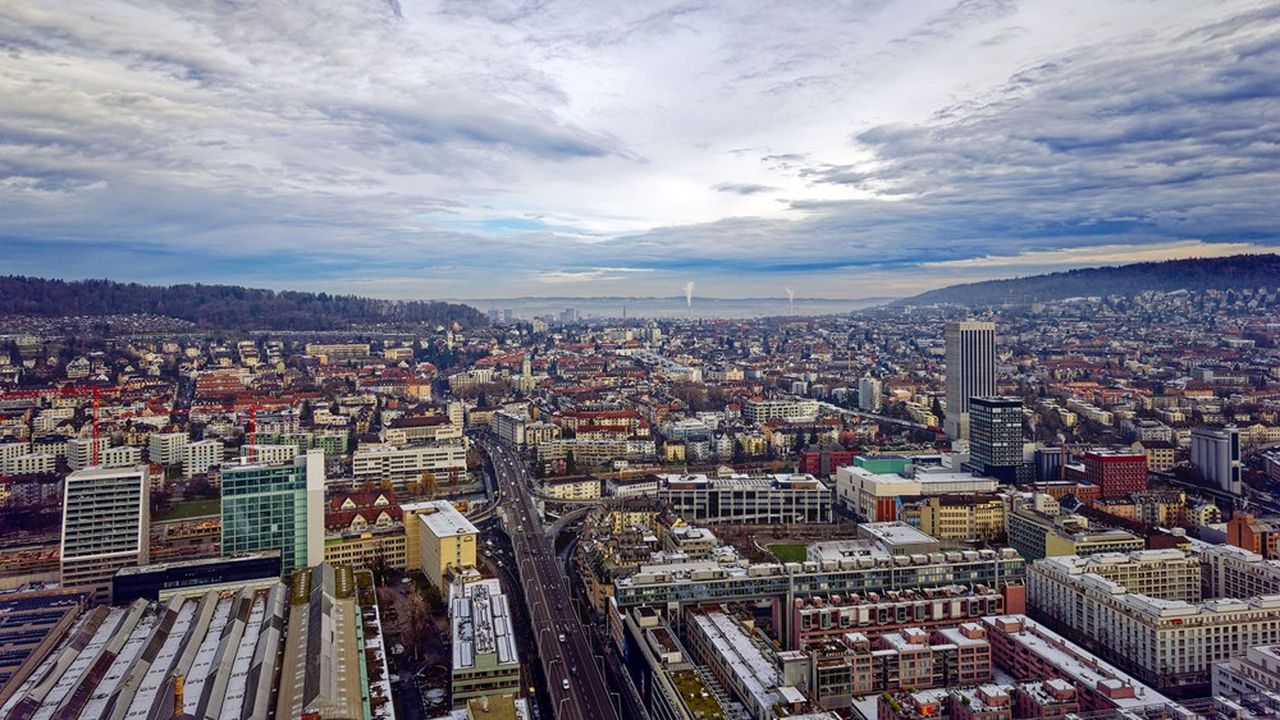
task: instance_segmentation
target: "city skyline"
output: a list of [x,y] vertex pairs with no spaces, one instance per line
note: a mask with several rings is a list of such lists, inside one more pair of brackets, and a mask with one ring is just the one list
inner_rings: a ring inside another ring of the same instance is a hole
[[0,75],[0,240],[12,273],[69,278],[100,277],[148,283],[217,282],[390,297],[676,296],[688,282],[706,296],[866,298],[905,295],[958,282],[1136,261],[1266,251],[1276,246],[1274,198],[1280,186],[1274,153],[1280,4],[1270,3],[1073,3],[1069,8],[1008,2],[862,3],[830,7],[694,4],[612,8],[592,3],[449,6],[393,1],[290,6],[172,6],[103,1],[68,12],[24,1],[0,8],[0,39],[9,55]]

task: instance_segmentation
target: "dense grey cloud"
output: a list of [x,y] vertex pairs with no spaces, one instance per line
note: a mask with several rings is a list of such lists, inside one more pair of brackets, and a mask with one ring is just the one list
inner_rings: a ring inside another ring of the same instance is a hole
[[1017,3],[1010,0],[716,3],[331,1],[293,4],[132,0],[48,3],[20,0],[0,6],[0,237],[16,272],[144,280],[226,280],[403,295],[491,296],[545,291],[674,293],[692,277],[701,291],[732,295],[752,273],[830,295],[901,292],[987,271],[1004,274],[1150,254],[1152,248],[1188,255],[1276,244],[1280,158],[1280,2],[1131,2]]

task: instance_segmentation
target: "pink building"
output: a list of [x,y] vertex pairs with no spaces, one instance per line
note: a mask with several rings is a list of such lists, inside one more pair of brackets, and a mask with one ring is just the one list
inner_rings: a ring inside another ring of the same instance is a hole
[[[1000,591],[979,585],[972,591],[959,585],[947,587],[842,596],[836,595],[829,598],[796,599],[791,608],[792,646],[787,649],[797,650],[840,637],[850,632],[858,632],[873,640],[885,634],[909,628],[930,629],[953,626],[989,615],[1019,612],[1023,604],[1012,602]],[[1025,592],[1022,587],[1012,587],[1007,591]]]

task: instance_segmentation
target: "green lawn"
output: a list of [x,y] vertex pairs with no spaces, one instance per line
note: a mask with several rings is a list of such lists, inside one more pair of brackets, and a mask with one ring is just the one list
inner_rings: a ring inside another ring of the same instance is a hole
[[807,544],[772,544],[767,547],[781,562],[802,562],[806,560]]
[[183,501],[176,504],[171,511],[157,518],[157,520],[180,520],[194,517],[220,514],[220,499],[209,499],[207,500],[197,500]]

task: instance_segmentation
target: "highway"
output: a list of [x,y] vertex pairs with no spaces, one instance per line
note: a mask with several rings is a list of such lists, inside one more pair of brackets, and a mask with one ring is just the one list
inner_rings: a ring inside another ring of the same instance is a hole
[[619,717],[586,633],[571,601],[569,584],[535,506],[526,469],[517,452],[489,434],[475,434],[472,439],[490,458],[498,484],[501,511],[515,553],[517,568],[533,628],[532,633],[547,681],[551,707],[558,720],[615,720]]

